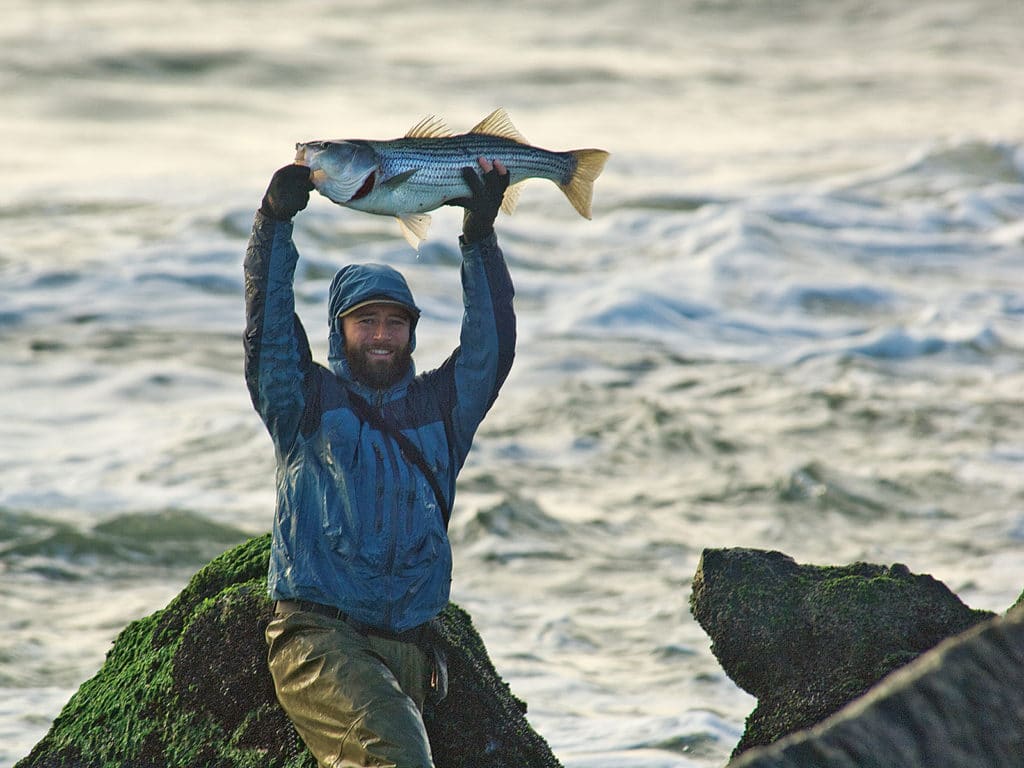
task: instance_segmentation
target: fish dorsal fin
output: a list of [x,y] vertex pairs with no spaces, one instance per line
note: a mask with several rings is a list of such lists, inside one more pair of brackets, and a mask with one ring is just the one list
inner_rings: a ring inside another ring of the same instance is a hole
[[405,138],[442,138],[449,137],[453,135],[444,120],[433,115],[429,115],[416,124],[406,133]]
[[398,220],[402,234],[408,243],[418,252],[420,243],[426,238],[432,220],[430,215],[419,213],[404,213],[396,215]]
[[528,144],[528,142],[513,124],[504,108],[499,107],[472,128],[468,133],[473,134],[480,134],[499,137],[511,140],[521,144]]

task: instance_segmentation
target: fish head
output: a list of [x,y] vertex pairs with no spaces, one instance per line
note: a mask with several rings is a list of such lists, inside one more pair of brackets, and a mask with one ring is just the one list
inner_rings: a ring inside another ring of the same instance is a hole
[[295,163],[310,167],[313,184],[320,193],[335,202],[343,205],[352,200],[366,184],[371,184],[377,173],[379,163],[376,152],[366,143],[347,140],[313,141],[296,144]]

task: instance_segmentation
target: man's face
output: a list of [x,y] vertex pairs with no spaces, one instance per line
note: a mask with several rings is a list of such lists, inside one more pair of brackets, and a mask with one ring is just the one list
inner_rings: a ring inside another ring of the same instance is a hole
[[409,368],[411,357],[410,343],[411,325],[409,314],[399,306],[388,304],[372,304],[361,308],[341,318],[347,361],[355,379],[375,389],[385,389],[398,382]]

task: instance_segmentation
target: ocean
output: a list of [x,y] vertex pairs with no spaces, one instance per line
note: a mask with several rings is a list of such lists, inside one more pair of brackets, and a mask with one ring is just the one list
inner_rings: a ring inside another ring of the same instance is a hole
[[[471,612],[497,667],[566,768],[705,768],[725,763],[755,702],[724,675],[688,608],[691,580],[704,547],[776,548],[807,564],[898,563],[940,579],[972,607],[1004,612],[1024,589],[1024,6],[1016,0],[686,0],[477,2],[369,0],[299,2],[7,0],[0,36],[0,640],[0,768],[26,755],[128,622],[162,608],[210,558],[272,524],[274,454],[242,381],[243,255],[254,211],[274,170],[291,161],[297,140],[396,137],[430,113],[462,132],[500,105],[529,140],[550,150],[597,146],[613,154],[596,186],[593,221],[581,219],[551,183],[530,181],[516,213],[496,225],[517,289],[519,344],[515,365],[462,473],[453,517],[454,599]],[[459,210],[440,209],[419,255],[404,242],[394,220],[343,209],[316,195],[296,220],[298,306],[320,361],[326,360],[326,297],[330,276],[345,262],[384,261],[404,271],[423,310],[416,359],[419,371],[436,367],[457,343]]]

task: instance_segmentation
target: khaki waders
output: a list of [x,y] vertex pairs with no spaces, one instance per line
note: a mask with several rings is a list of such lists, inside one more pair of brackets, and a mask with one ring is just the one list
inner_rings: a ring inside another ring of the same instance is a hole
[[359,631],[345,620],[303,610],[290,612],[279,604],[277,615],[267,628],[268,662],[280,703],[321,768],[434,768],[422,716],[430,670],[428,655],[415,644]]

